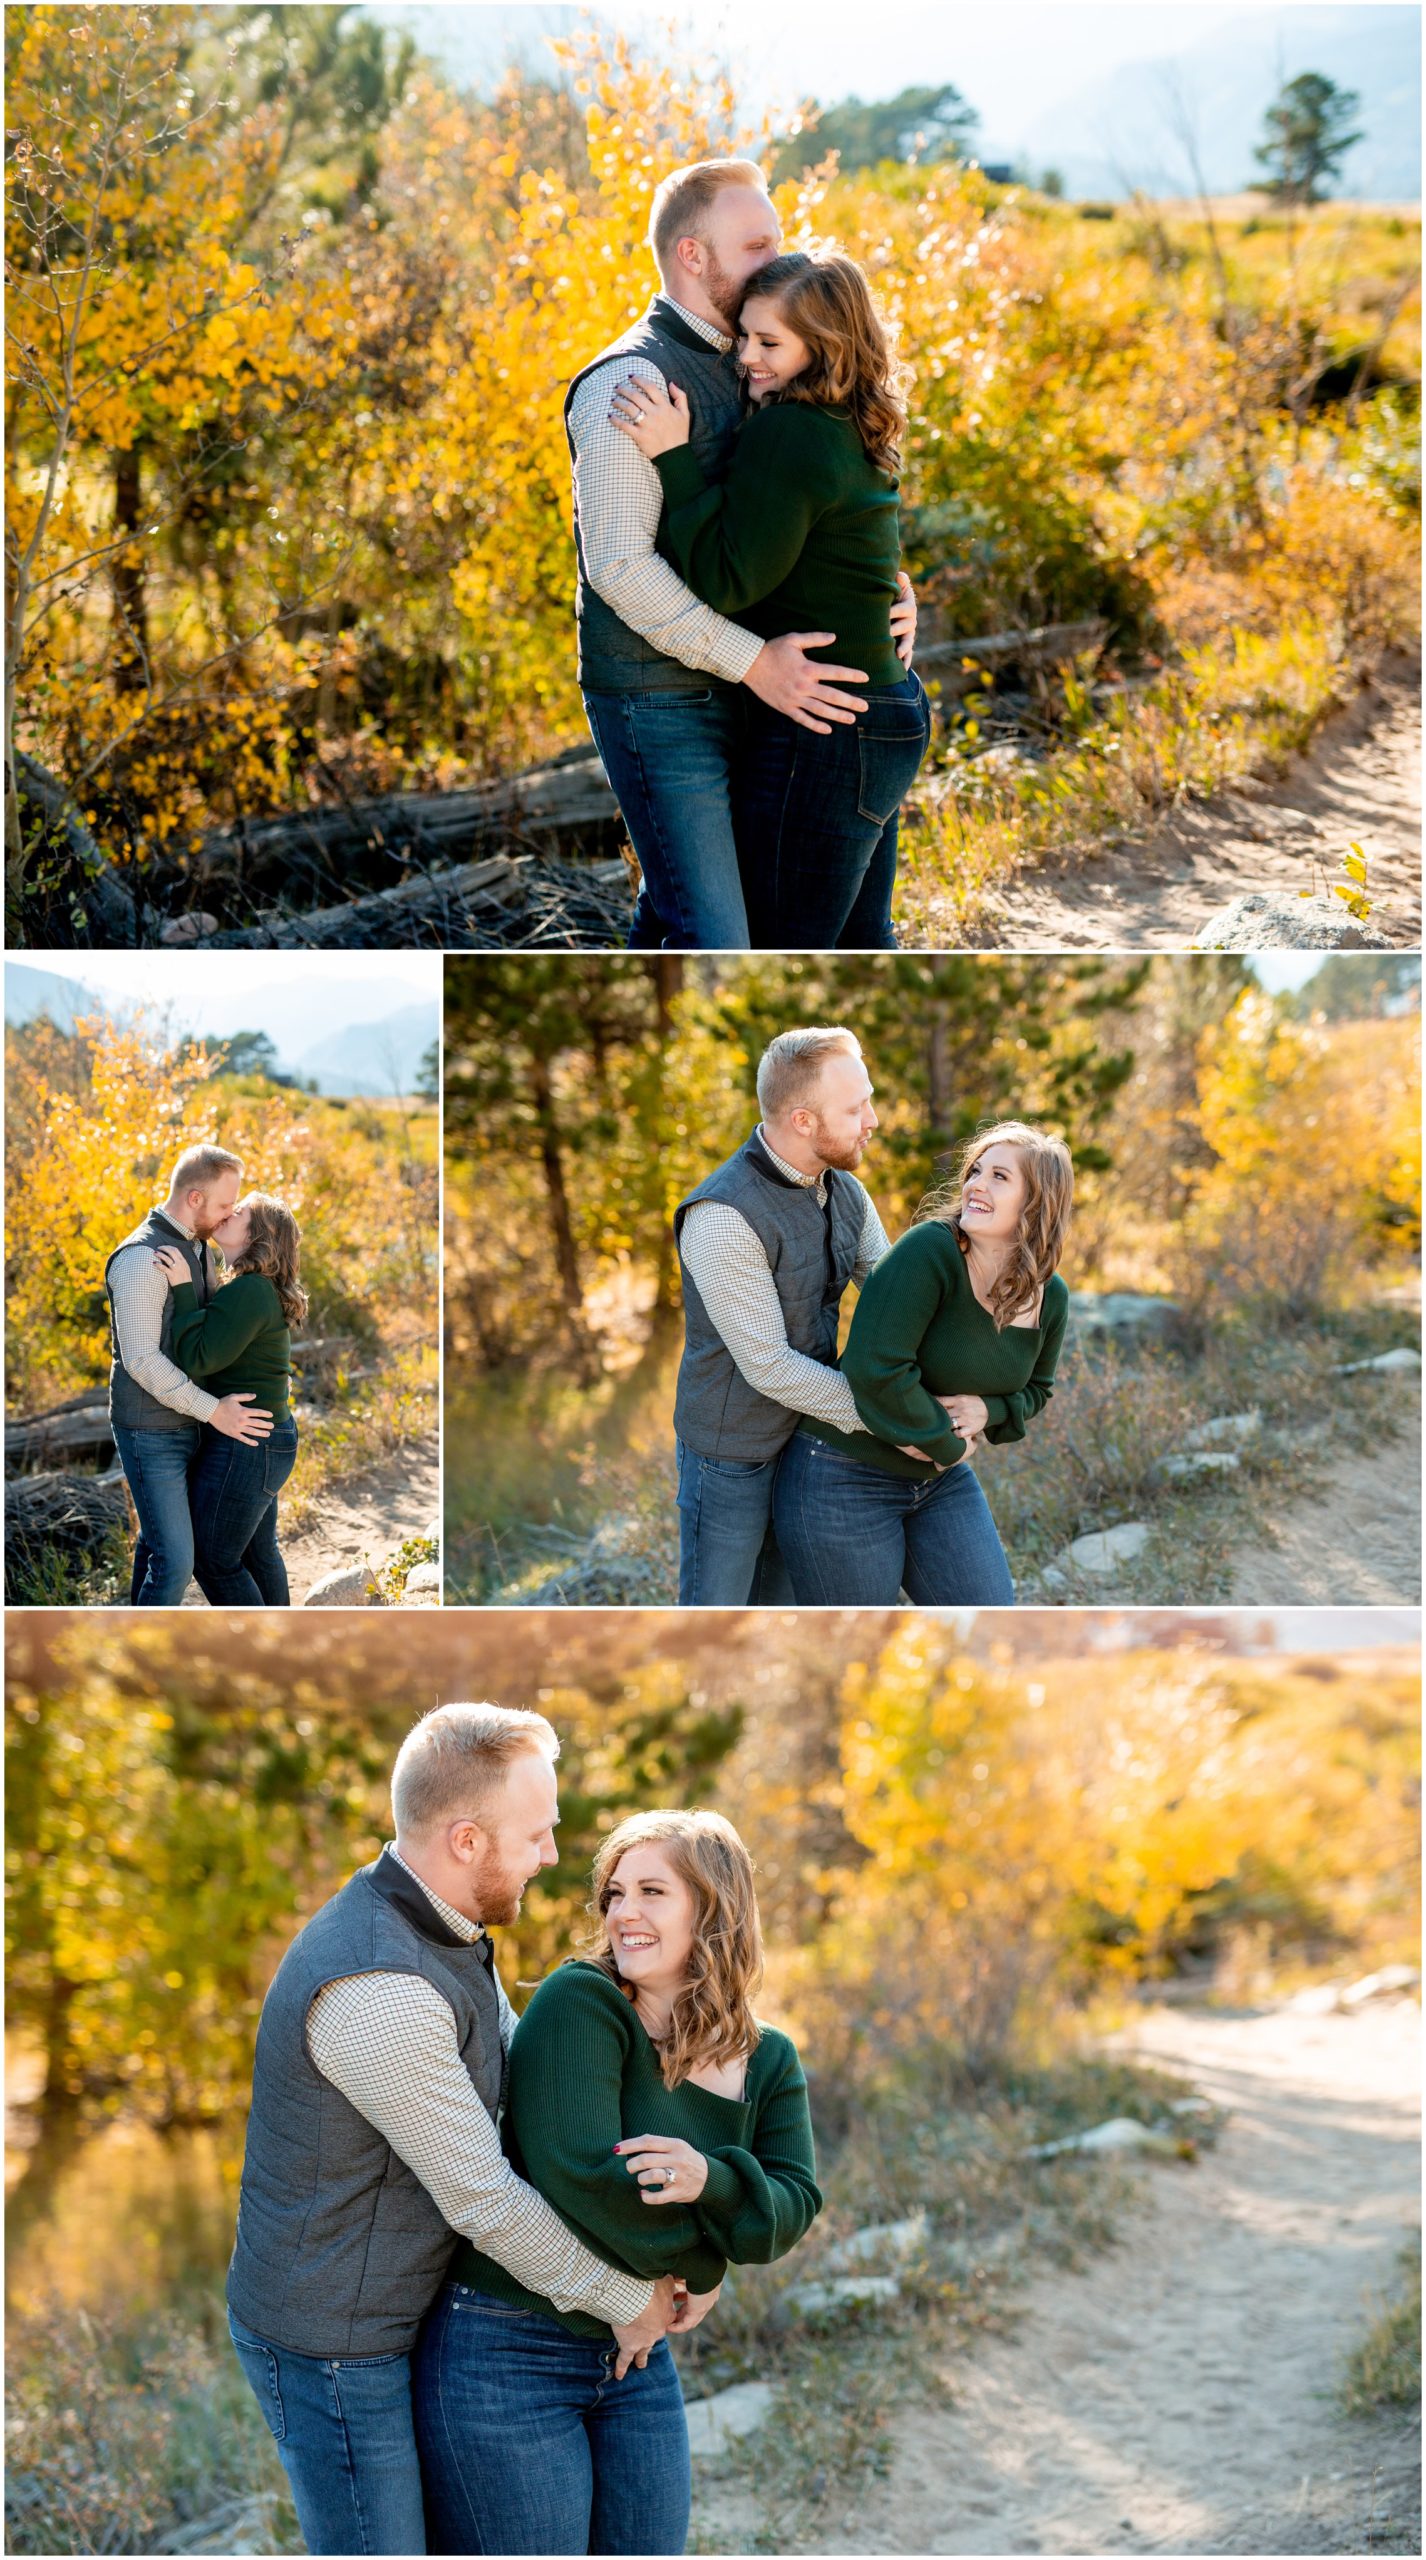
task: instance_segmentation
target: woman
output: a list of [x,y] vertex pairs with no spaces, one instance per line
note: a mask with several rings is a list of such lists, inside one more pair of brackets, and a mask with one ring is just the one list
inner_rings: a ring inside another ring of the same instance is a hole
[[251,1193],[212,1234],[231,1275],[207,1305],[200,1305],[183,1256],[171,1247],[159,1248],[155,1257],[174,1294],[171,1358],[219,1397],[248,1392],[274,1419],[269,1438],[250,1445],[206,1428],[189,1482],[197,1581],[211,1605],[288,1606],[289,1583],[277,1540],[277,1497],[296,1463],[297,1431],[290,1407],[291,1330],[305,1320],[308,1302],[298,1277],[300,1230],[289,1209],[267,1194]]
[[1015,1593],[994,1521],[968,1458],[979,1441],[1017,1441],[1051,1395],[1070,1299],[1058,1271],[1072,1206],[1073,1164],[1063,1141],[1022,1123],[1006,1121],[985,1131],[968,1149],[953,1189],[924,1202],[912,1227],[878,1263],[860,1294],[842,1361],[864,1429],[854,1433],[805,1418],[781,1460],[774,1497],[776,1533],[799,1604],[894,1604],[903,1589],[917,1605],[1012,1605]]
[[[794,2247],[820,2209],[805,2083],[792,2041],[758,2020],[751,2005],[763,1964],[751,1858],[732,1826],[715,1812],[641,1814],[622,1823],[601,1846],[594,1865],[590,1956],[564,1964],[537,1989],[512,2040],[503,2139],[512,2163],[603,2258],[637,2272],[685,2279],[690,2297],[678,2327],[693,2327],[715,2300],[727,2262],[770,2261]],[[562,2313],[465,2243],[417,2346],[413,2391],[432,2553],[681,2553],[691,2492],[688,2437],[677,2373],[667,2339],[617,2381],[613,2332],[584,2313]]]
[[610,418],[656,463],[665,493],[658,545],[700,597],[768,639],[793,631],[835,631],[835,644],[808,653],[865,668],[867,711],[821,736],[749,697],[746,740],[734,776],[734,818],[753,948],[895,949],[890,909],[896,870],[898,811],[930,742],[930,708],[919,678],[900,664],[888,627],[901,563],[896,479],[905,424],[898,367],[862,270],[844,255],[789,252],[774,259],[749,281],[739,312],[739,360],[750,405],[725,482],[710,487],[690,448],[688,400],[678,386],[630,380],[616,392]]

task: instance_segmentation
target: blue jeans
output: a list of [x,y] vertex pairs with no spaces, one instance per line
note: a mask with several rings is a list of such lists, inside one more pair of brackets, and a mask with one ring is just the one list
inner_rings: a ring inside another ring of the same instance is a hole
[[739,750],[745,711],[740,688],[712,679],[706,691],[585,694],[586,716],[644,876],[628,941],[631,948],[747,949],[749,938],[732,813],[732,776]]
[[551,2316],[528,2313],[463,2285],[449,2284],[426,2319],[413,2359],[414,2404],[431,2552],[449,2554],[678,2554],[684,2550],[691,2496],[688,2433],[677,2370],[666,2339],[651,2352],[646,2368],[614,2379],[615,2343],[580,2339]]
[[115,1427],[116,1449],[138,1514],[139,1530],[131,1576],[130,1606],[138,1607],[180,1607],[194,1569],[194,1538],[190,1500],[190,1474],[203,1442],[203,1427],[195,1418],[177,1428]]
[[890,906],[896,877],[899,807],[925,755],[930,735],[930,705],[919,678],[910,670],[896,686],[864,689],[869,708],[852,723],[819,736],[751,699],[734,785],[734,818],[753,948],[783,950],[896,949]]
[[236,2353],[276,2441],[308,2553],[331,2555],[410,2555],[427,2551],[421,2478],[412,2414],[411,2358],[405,2352],[373,2358],[324,2359],[299,2354],[255,2336],[230,2314],[229,2327]]
[[703,1457],[678,1440],[676,1446],[680,1540],[679,1606],[785,1606],[793,1597],[792,1587],[773,1529],[773,1494],[779,1459],[756,1465]]
[[296,1423],[290,1418],[275,1424],[267,1440],[249,1444],[203,1426],[202,1445],[192,1475],[190,1489],[197,1580],[211,1605],[289,1606],[288,1578],[277,1542],[277,1496],[293,1470],[297,1454]]
[[796,1601],[803,1605],[893,1605],[903,1589],[916,1605],[1014,1605],[1014,1587],[990,1509],[972,1466],[960,1463],[927,1482],[897,1476],[857,1459],[808,1432],[799,1431],[784,1454],[776,1487],[775,1518],[778,1541],[790,1569]]

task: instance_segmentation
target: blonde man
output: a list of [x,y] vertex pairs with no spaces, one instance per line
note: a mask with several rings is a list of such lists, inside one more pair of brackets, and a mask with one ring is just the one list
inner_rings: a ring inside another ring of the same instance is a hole
[[185,1149],[172,1170],[167,1197],[111,1252],[104,1271],[111,1326],[110,1417],[118,1454],[138,1514],[139,1530],[131,1577],[131,1606],[181,1606],[193,1570],[194,1540],[188,1477],[201,1448],[203,1423],[239,1441],[256,1442],[270,1435],[273,1419],[247,1395],[213,1396],[186,1375],[169,1356],[173,1319],[173,1294],[155,1253],[166,1246],[181,1256],[202,1305],[212,1294],[213,1272],[208,1240],[230,1215],[238,1196],[242,1167],[239,1157],[215,1145]]
[[615,2329],[614,2374],[644,2360],[676,2319],[673,2280],[631,2275],[590,2250],[504,2158],[497,2128],[515,2019],[496,1972],[488,1927],[515,1920],[526,1885],[556,1858],[558,1737],[542,1715],[484,1702],[437,1707],[407,1735],[392,1772],[395,1839],[305,1924],[283,1958],[261,2010],[228,2304],[234,2349],[277,2441],[308,2552],[410,2554],[427,2550],[411,2391],[411,2352],[461,2239],[561,2309],[586,2311]]
[[[757,164],[727,157],[668,172],[653,196],[648,242],[661,282],[641,320],[576,374],[564,402],[574,486],[579,672],[589,722],[644,874],[630,938],[631,947],[747,948],[749,935],[733,832],[729,780],[738,749],[740,688],[819,735],[866,709],[865,697],[841,688],[865,683],[865,670],[808,659],[808,649],[835,644],[834,632],[797,632],[768,641],[702,603],[655,548],[663,502],[658,472],[610,417],[613,394],[628,379],[677,384],[689,400],[692,448],[711,479],[724,468],[742,413],[733,331],[747,279],[778,254],[781,224]],[[890,624],[907,664],[914,636],[915,606],[906,578]]]
[[859,1288],[890,1246],[880,1218],[855,1171],[878,1124],[869,1076],[855,1034],[841,1026],[812,1026],[778,1034],[763,1055],[756,1081],[762,1120],[740,1149],[680,1201],[673,1218],[683,1275],[685,1338],[675,1404],[681,1605],[781,1605],[793,1592],[771,1530],[777,1465],[803,1414],[817,1414],[847,1430],[858,1427],[853,1393],[836,1368],[841,1300],[849,1284]]

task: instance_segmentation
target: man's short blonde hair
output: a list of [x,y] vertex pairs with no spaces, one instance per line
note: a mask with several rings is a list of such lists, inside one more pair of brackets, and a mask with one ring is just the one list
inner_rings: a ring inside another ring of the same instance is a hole
[[446,1704],[429,1711],[412,1728],[399,1750],[392,1776],[392,1804],[398,1836],[428,1837],[440,1824],[464,1816],[483,1823],[514,1759],[537,1751],[553,1763],[559,1755],[559,1739],[547,1719],[536,1712],[483,1702]]
[[717,193],[731,185],[744,185],[766,190],[766,173],[752,160],[715,157],[669,172],[656,188],[651,206],[648,240],[661,276],[668,277],[678,240],[689,235],[704,242],[707,212]]
[[757,1096],[763,1120],[775,1120],[793,1109],[811,1106],[827,1059],[836,1053],[861,1057],[860,1043],[849,1030],[839,1027],[815,1026],[781,1033],[766,1047],[757,1074]]
[[170,1178],[169,1197],[174,1200],[193,1190],[207,1191],[227,1173],[242,1173],[242,1159],[226,1149],[213,1145],[197,1145],[186,1149],[175,1164]]

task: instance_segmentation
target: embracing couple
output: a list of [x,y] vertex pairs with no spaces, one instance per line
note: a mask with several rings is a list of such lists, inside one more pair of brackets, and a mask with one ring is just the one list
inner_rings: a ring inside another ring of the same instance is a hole
[[[239,1199],[242,1160],[224,1148],[201,1144],[185,1150],[173,1168],[167,1197],[110,1254],[104,1271],[111,1332],[110,1420],[139,1524],[131,1581],[132,1607],[180,1606],[194,1574],[211,1605],[288,1606],[290,1591],[277,1537],[277,1497],[296,1463],[297,1433],[290,1406],[291,1329],[304,1321],[308,1302],[298,1277],[300,1231],[289,1209],[258,1191]],[[213,1245],[224,1259],[222,1283],[214,1269]]]
[[901,371],[862,269],[835,252],[780,252],[780,223],[756,163],[717,158],[669,173],[654,194],[648,241],[662,282],[642,319],[573,378],[564,404],[574,483],[579,672],[588,720],[643,874],[629,941],[642,949],[892,949],[898,812],[930,742],[930,704],[910,664],[917,613],[900,558],[897,477],[906,422]]
[[754,2013],[763,1959],[752,1863],[735,1830],[713,1811],[644,1812],[603,1839],[593,1864],[585,1952],[547,1975],[517,2023],[496,1971],[489,1928],[515,1921],[528,1882],[556,1860],[558,1738],[543,1715],[489,1704],[448,1704],[422,1717],[399,1750],[391,1782],[395,1839],[308,1922],[284,1956],[262,2008],[228,2301],[235,2350],[276,2440],[310,2553],[681,2553],[689,2520],[690,2455],[683,2401],[667,2334],[692,2330],[714,2307],[727,2263],[771,2261],[795,2247],[820,2209],[805,2081],[793,2042]]
[[[1012,1120],[984,1129],[966,1150],[953,1185],[924,1199],[911,1226],[893,1247],[855,1171],[879,1122],[857,1038],[846,1028],[815,1027],[781,1033],[763,1054],[756,1082],[762,1120],[739,1150],[680,1202],[673,1218],[682,1270],[686,1337],[675,1398],[682,1605],[895,1605],[1011,1605],[1015,1592],[995,1524],[971,1462],[981,1443],[1019,1441],[1052,1392],[1070,1301],[1058,1272],[1072,1207],[1072,1159],[1059,1137]],[[844,1351],[838,1359],[841,1299],[850,1283],[860,1291]]]

